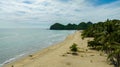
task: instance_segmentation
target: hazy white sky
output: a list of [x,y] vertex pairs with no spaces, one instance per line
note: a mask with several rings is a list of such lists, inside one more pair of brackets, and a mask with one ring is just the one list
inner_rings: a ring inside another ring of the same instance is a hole
[[120,19],[120,0],[0,0],[0,28],[17,27],[46,27],[56,22],[63,23],[78,23],[84,21],[86,22],[89,21],[95,22],[102,21],[106,20],[107,18],[110,19]]

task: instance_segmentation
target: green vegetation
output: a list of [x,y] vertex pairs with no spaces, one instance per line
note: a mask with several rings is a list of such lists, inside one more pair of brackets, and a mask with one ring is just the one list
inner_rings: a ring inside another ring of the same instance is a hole
[[83,38],[86,37],[94,37],[94,39],[95,40],[91,41],[88,42],[88,46],[95,49],[103,51],[108,54],[108,58],[111,62],[112,60],[112,62],[116,67],[120,67],[120,20],[108,20],[104,22],[100,22],[92,25],[87,29],[85,31],[84,30],[82,34]]
[[29,55],[29,57],[33,57],[33,55]]
[[64,25],[63,25],[59,23],[56,23],[50,27],[50,29],[54,29],[59,30],[64,29]]
[[10,67],[15,67],[13,65]]
[[70,46],[71,51],[76,52],[78,51],[77,44],[74,43],[71,47]]
[[71,54],[76,55],[78,54],[76,52],[78,51],[77,44],[74,43],[70,48],[70,49],[73,53]]
[[78,24],[72,24],[68,23],[70,24],[65,25],[58,23],[53,24],[50,28],[50,30],[85,30],[86,29],[93,24],[92,22],[84,23],[86,22],[81,22],[81,23],[77,25]]

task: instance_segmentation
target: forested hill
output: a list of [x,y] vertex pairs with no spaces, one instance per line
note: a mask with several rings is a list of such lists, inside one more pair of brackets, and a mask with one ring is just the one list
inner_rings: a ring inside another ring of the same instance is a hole
[[77,25],[78,24],[74,24],[68,23],[70,24],[65,25],[58,23],[56,23],[50,26],[50,30],[85,30],[86,29],[94,23],[90,22],[86,22],[88,23],[82,22],[80,23]]

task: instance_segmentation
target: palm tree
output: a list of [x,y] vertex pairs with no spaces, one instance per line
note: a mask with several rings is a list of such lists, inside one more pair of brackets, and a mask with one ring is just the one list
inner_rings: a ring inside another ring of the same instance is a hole
[[94,24],[89,28],[83,32],[82,36],[85,37],[91,37],[89,36],[94,37],[94,40],[89,42],[88,41],[88,46],[89,46],[98,50],[98,49],[103,51],[107,53],[109,55],[108,58],[113,61],[116,62],[116,66],[119,67],[120,65],[120,20],[108,20],[104,22],[101,22]]

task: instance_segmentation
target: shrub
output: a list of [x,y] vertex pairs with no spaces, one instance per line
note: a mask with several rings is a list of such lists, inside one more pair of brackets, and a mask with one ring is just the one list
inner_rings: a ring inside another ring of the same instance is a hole
[[78,51],[77,44],[74,43],[70,48],[71,51],[73,52],[77,52]]

